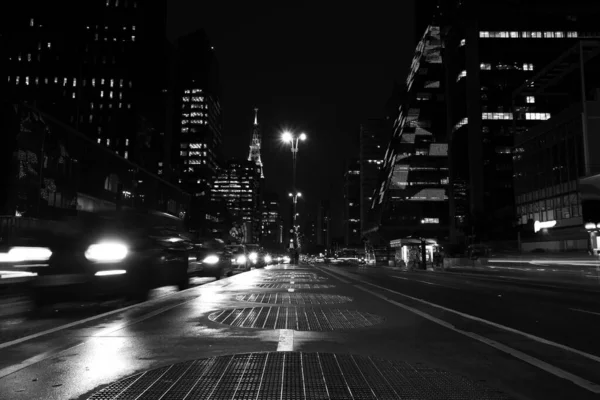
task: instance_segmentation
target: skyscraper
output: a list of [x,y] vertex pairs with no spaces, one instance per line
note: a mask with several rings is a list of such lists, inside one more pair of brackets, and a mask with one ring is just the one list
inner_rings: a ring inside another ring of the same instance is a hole
[[209,195],[211,182],[219,168],[222,139],[222,121],[218,67],[216,56],[207,36],[203,30],[199,30],[179,39],[176,54],[177,59],[176,63],[175,104],[174,123],[178,146],[177,151],[177,181],[186,191],[190,192],[195,200]]
[[260,210],[261,208],[259,195],[260,181],[260,168],[252,161],[234,159],[227,162],[225,167],[220,169],[214,182],[211,194],[211,202],[224,202],[227,208],[234,219],[240,225],[244,223],[251,226],[252,238],[253,242],[258,242],[260,236],[261,228],[260,223],[261,219]]
[[166,48],[166,1],[143,2],[139,1],[91,0],[85,2],[70,0],[54,3],[38,0],[24,0],[11,5],[11,18],[5,18],[0,28],[5,46],[3,50],[7,87],[5,100],[11,102],[24,101],[66,123],[122,156],[156,172],[158,159],[162,158],[160,142],[165,130],[163,89],[165,88],[166,66],[163,52]]
[[360,216],[360,164],[358,159],[354,159],[349,162],[344,175],[344,214],[343,218],[344,242],[344,246],[359,246],[361,243]]
[[259,123],[258,122],[258,108],[254,108],[255,114],[253,126],[253,131],[250,146],[248,161],[253,161],[260,168],[260,172],[261,178],[265,178],[264,177],[263,165],[261,159],[261,153],[262,137]]
[[444,55],[446,71],[448,107],[448,135],[450,139],[451,211],[456,237],[473,236],[480,240],[516,240],[516,218],[513,185],[513,155],[511,150],[517,136],[552,116],[547,110],[545,96],[523,96],[514,102],[519,106],[513,110],[512,92],[526,81],[531,79],[546,65],[582,38],[600,38],[597,26],[600,7],[596,2],[570,1],[503,1],[457,0],[442,2]]
[[360,125],[360,154],[359,158],[360,166],[360,220],[361,232],[365,231],[369,225],[367,220],[369,213],[368,211],[373,201],[373,192],[377,187],[381,168],[386,148],[391,134],[388,121],[381,119],[370,119]]

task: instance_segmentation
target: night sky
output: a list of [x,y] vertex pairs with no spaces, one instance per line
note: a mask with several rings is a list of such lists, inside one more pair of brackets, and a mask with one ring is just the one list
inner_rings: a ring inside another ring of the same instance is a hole
[[365,118],[381,116],[394,80],[402,81],[406,76],[414,48],[413,0],[401,0],[378,5],[374,3],[324,2],[281,2],[268,6],[250,2],[201,1],[194,0],[169,0],[168,35],[172,42],[179,36],[200,28],[206,30],[217,52],[223,88],[224,132],[225,156],[230,157],[247,157],[251,138],[254,107],[258,107],[263,136],[262,157],[268,189],[286,197],[291,188],[291,151],[280,144],[279,137],[284,127],[308,134],[309,140],[301,144],[298,161],[298,189],[303,193],[306,204],[312,209],[319,199],[332,199],[334,235],[341,235],[342,195],[344,163],[347,159],[358,156],[358,135],[360,122]]

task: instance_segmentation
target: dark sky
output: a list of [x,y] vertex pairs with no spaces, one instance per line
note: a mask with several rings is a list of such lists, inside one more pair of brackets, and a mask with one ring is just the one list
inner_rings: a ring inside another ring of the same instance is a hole
[[361,120],[370,117],[380,117],[394,80],[405,79],[413,52],[413,0],[377,2],[317,2],[279,2],[269,6],[250,2],[170,0],[168,34],[171,40],[199,28],[205,29],[215,47],[219,61],[223,87],[224,133],[225,154],[229,157],[247,157],[251,137],[254,107],[258,107],[263,136],[262,157],[268,189],[286,196],[291,188],[291,151],[280,144],[279,135],[284,127],[306,132],[310,139],[301,144],[298,160],[298,187],[311,209],[318,200],[330,198],[334,209],[334,234],[339,234],[344,162],[349,158],[358,156],[358,131]]

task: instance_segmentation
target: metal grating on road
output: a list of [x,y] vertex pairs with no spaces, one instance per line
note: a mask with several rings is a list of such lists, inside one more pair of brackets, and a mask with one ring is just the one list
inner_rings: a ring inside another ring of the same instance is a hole
[[248,302],[274,304],[280,304],[303,305],[308,304],[312,305],[319,304],[337,304],[351,302],[353,299],[347,296],[323,294],[303,293],[252,293],[250,294],[241,294],[236,296],[236,300]]
[[268,289],[287,289],[291,288],[298,289],[326,289],[333,288],[335,285],[321,284],[313,284],[303,283],[299,284],[281,283],[265,283],[261,284],[254,285],[256,287]]
[[265,282],[271,283],[286,282],[300,282],[304,283],[313,282],[317,282],[322,280],[326,280],[328,278],[322,277],[268,277],[261,279]]
[[172,400],[191,399],[220,400],[233,399],[296,399],[300,400],[325,399],[376,399],[383,400],[394,399],[510,400],[508,396],[483,384],[440,370],[420,365],[361,356],[324,353],[270,352],[229,355],[175,364],[135,375],[115,383],[92,395],[88,400],[117,400],[152,399]]
[[226,309],[214,312],[208,316],[210,320],[222,324],[245,328],[270,329],[291,329],[299,331],[335,331],[348,329],[370,327],[383,322],[384,318],[378,315],[354,310],[342,309],[299,307],[279,307],[260,306],[246,308]]

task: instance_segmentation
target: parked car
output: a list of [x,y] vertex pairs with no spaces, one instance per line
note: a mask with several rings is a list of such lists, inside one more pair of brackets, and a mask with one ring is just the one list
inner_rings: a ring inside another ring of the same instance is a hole
[[152,288],[169,285],[177,285],[180,290],[189,287],[188,268],[188,256],[193,244],[186,238],[182,220],[163,213],[142,213],[130,211],[116,211],[88,215],[73,222],[69,230],[55,233],[50,238],[46,235],[38,240],[35,249],[44,248],[49,252],[47,261],[29,269],[38,274],[32,283],[32,295],[37,307],[61,301],[76,299],[90,300],[104,297],[125,296],[138,300],[145,300]]
[[189,276],[208,277],[215,277],[217,280],[224,276],[231,276],[236,266],[235,260],[223,241],[219,239],[207,240],[194,243],[194,248],[190,252],[188,271]]

